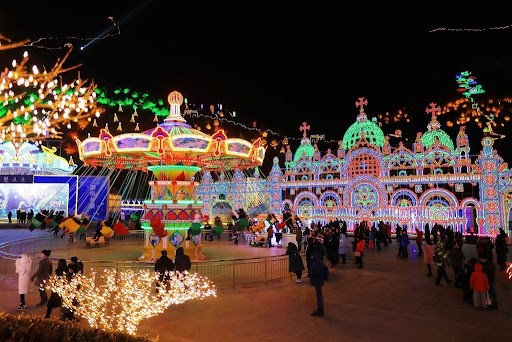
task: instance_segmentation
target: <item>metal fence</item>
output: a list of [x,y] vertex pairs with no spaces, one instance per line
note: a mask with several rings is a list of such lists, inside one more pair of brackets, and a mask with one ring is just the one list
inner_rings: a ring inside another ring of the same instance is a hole
[[[214,283],[216,287],[235,287],[239,285],[253,283],[266,283],[274,280],[290,278],[292,274],[288,273],[288,255],[254,258],[193,262],[190,272],[206,277]],[[16,280],[15,267],[15,261],[21,253],[25,253],[31,256],[33,260],[33,273],[37,270],[40,252],[44,247],[54,250],[71,249],[68,239],[57,239],[53,236],[12,241],[0,245],[0,279]],[[101,286],[103,279],[101,275],[105,269],[113,269],[120,271],[128,269],[135,270],[154,270],[154,264],[145,262],[131,261],[99,261],[83,260],[85,276],[95,273],[96,285]],[[122,245],[124,239],[129,242],[138,241],[143,241],[144,237],[143,232],[132,232],[118,239]],[[58,259],[51,259],[55,270]]]

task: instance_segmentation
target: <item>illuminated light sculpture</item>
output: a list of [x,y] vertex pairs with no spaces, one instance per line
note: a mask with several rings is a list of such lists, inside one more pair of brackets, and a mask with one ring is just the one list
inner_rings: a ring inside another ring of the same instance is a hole
[[[378,125],[368,119],[363,107],[367,105],[366,99],[359,98],[355,106],[359,108],[356,122],[348,128],[334,153],[329,149],[321,156],[306,131],[310,128],[306,122],[301,125],[302,138],[300,146],[293,152],[290,148],[286,151],[283,168],[278,157],[274,158],[272,168],[265,180],[260,180],[261,196],[267,199],[266,205],[275,213],[280,213],[287,206],[308,225],[312,222],[327,222],[337,219],[346,221],[349,231],[361,220],[367,220],[372,224],[381,221],[388,222],[394,227],[399,224],[413,234],[416,228],[424,231],[426,223],[431,227],[436,223],[452,227],[456,233],[495,236],[500,227],[509,228],[508,217],[512,209],[512,172],[494,148],[494,137],[486,136],[481,140],[482,149],[477,156],[470,155],[469,138],[463,125],[454,140],[443,130],[438,118],[442,108],[431,102],[425,112],[432,117],[425,132],[418,132],[412,144],[406,139],[392,146],[388,137]],[[254,181],[239,174],[231,179],[219,179],[214,182],[211,177],[203,176],[195,192],[205,200],[203,210],[210,212],[221,204],[221,194],[232,207],[250,202],[250,196],[242,191]],[[244,206],[250,213],[252,206]],[[238,198],[240,192],[244,198]]]
[[73,163],[71,164],[62,157],[56,155],[56,148],[50,148],[43,146],[38,146],[29,142],[24,142],[17,148],[11,141],[0,143],[0,175],[17,174],[60,174],[65,175],[72,174],[78,166]]
[[[98,137],[90,137],[82,141],[76,140],[80,158],[86,165],[93,167],[112,167],[116,169],[123,169],[149,171],[154,174],[156,180],[149,182],[151,196],[143,202],[144,214],[141,219],[141,227],[146,231],[144,248],[140,260],[153,262],[159,255],[161,250],[174,250],[181,246],[193,261],[207,258],[202,251],[201,235],[195,227],[198,222],[203,222],[203,201],[197,198],[195,188],[199,184],[195,179],[195,174],[201,170],[211,171],[241,170],[255,168],[262,165],[265,154],[265,148],[259,138],[252,143],[242,139],[228,138],[222,129],[211,135],[206,134],[191,127],[181,115],[180,107],[184,101],[181,93],[174,91],[169,94],[170,114],[164,121],[153,128],[141,133],[128,133],[114,136],[102,128]],[[160,227],[157,221],[163,223],[166,234],[156,233],[150,223]]]
[[85,120],[90,120],[91,116],[99,117],[103,111],[96,106],[96,84],[78,78],[69,83],[63,83],[60,79],[63,74],[80,66],[64,67],[64,64],[72,50],[72,46],[62,59],[58,60],[50,70],[41,72],[37,66],[27,69],[27,64],[30,57],[26,51],[20,63],[13,59],[11,69],[6,67],[0,75],[0,97],[2,101],[0,105],[0,142],[11,141],[17,147],[24,141],[36,142],[51,138],[62,139],[61,125],[69,128],[70,124]]
[[154,294],[155,284],[159,276],[152,271],[146,270],[135,271],[131,270],[118,271],[104,268],[100,287],[96,287],[96,273],[92,272],[87,275],[77,274],[69,281],[64,277],[53,275],[45,282],[45,288],[58,294],[62,299],[62,305],[87,320],[91,327],[107,331],[120,331],[133,335],[137,333],[138,326],[142,320],[162,313],[172,305],[180,304],[186,301],[196,299],[202,300],[207,297],[212,296],[216,297],[216,288],[208,278],[192,273],[173,272],[169,275],[170,279],[166,287],[161,287],[158,294]]

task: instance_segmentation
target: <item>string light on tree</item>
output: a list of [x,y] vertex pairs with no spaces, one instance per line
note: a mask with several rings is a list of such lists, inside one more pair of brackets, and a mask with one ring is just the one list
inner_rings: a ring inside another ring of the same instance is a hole
[[113,269],[105,269],[101,275],[101,286],[95,287],[96,272],[92,271],[87,275],[77,274],[69,281],[64,277],[53,275],[45,282],[46,289],[55,292],[61,296],[63,305],[85,319],[91,327],[107,331],[111,330],[125,332],[132,335],[136,334],[138,326],[142,320],[162,313],[172,305],[177,305],[189,300],[196,299],[202,300],[211,296],[216,297],[216,289],[209,279],[193,273],[183,272],[185,273],[174,272],[170,273],[170,280],[164,292],[161,288],[158,294],[153,293],[158,276],[155,272],[144,270],[135,271],[129,270],[117,271]]
[[80,66],[65,68],[64,64],[72,50],[71,46],[63,58],[57,61],[51,70],[40,72],[37,66],[28,69],[29,54],[25,52],[20,63],[13,59],[11,68],[6,68],[0,75],[0,97],[2,101],[0,105],[0,142],[12,141],[16,146],[25,141],[39,141],[51,138],[61,139],[63,134],[61,127],[69,127],[70,123],[76,123],[83,119],[87,119],[93,116],[99,117],[103,111],[96,106],[96,85],[80,78],[64,84],[60,79],[63,74]]

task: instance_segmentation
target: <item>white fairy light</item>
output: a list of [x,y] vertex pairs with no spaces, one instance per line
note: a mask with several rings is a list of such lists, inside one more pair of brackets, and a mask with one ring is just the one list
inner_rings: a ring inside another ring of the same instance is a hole
[[105,269],[101,275],[100,287],[95,286],[96,273],[91,270],[90,274],[86,276],[78,274],[69,281],[64,277],[53,275],[45,283],[45,287],[61,296],[63,306],[70,309],[87,321],[91,327],[107,331],[121,331],[132,335],[136,334],[139,323],[144,319],[163,313],[169,306],[182,303],[188,300],[195,299],[201,300],[209,296],[216,296],[216,289],[209,279],[193,273],[171,272],[168,284],[165,288],[161,287],[159,293],[155,294],[154,285],[158,278],[158,274],[148,270],[131,271],[131,270],[117,271],[113,269]]

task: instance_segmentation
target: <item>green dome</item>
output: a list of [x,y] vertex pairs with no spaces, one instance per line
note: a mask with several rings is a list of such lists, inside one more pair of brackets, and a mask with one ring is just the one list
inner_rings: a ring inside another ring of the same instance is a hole
[[429,149],[434,143],[437,138],[440,144],[452,151],[454,150],[454,145],[450,137],[446,132],[441,129],[441,125],[437,119],[435,111],[430,122],[427,126],[428,131],[423,134],[421,138],[422,142],[426,149]]
[[311,159],[313,158],[315,150],[314,146],[312,146],[309,139],[302,139],[301,144],[296,151],[294,155],[293,161],[295,163],[304,155]]
[[441,129],[437,129],[433,130],[430,130],[423,134],[421,138],[422,142],[426,149],[428,149],[433,145],[436,138],[439,140],[440,144],[446,147],[451,151],[455,150],[454,149],[454,145],[453,142],[450,137],[446,132]]
[[366,131],[365,132],[365,137],[368,142],[378,147],[382,147],[385,141],[385,137],[383,132],[381,128],[375,123],[373,121],[367,120],[366,115],[361,115],[361,113],[356,122],[351,125],[347,130],[343,136],[342,145],[345,150],[349,150],[350,149],[357,144],[360,139],[362,130]]

